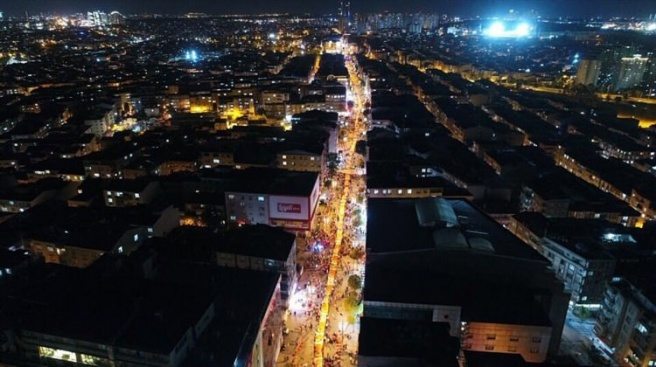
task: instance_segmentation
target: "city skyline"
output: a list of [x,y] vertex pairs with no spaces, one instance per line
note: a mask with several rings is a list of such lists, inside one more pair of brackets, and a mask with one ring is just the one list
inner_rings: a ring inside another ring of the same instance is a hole
[[[656,128],[656,13],[646,1],[520,1],[409,1],[394,9],[392,0],[366,0],[196,2],[100,0],[6,0],[0,7],[0,197],[0,366],[147,367],[351,367],[392,366],[471,367],[656,367]],[[640,18],[620,17],[625,12],[640,12]],[[573,17],[589,11],[604,17]]]
[[[443,1],[412,0],[401,3],[391,0],[357,0],[352,2],[353,12],[375,12],[379,11],[412,12],[420,11],[446,13],[464,16],[504,16],[511,10],[521,14],[533,11],[540,15],[551,17],[557,16],[572,17],[608,16],[647,17],[656,11],[656,7],[652,2],[645,0],[596,0],[593,7],[590,0],[568,0],[515,0],[511,1],[489,0],[472,0],[455,3]],[[44,1],[40,0],[25,0],[0,5],[0,10],[9,16],[22,16],[26,13],[53,13],[60,14],[89,11],[98,9],[107,11],[116,10],[127,13],[150,13],[181,14],[189,12],[203,12],[211,14],[250,14],[280,12],[289,13],[336,13],[338,1],[311,2],[296,0],[282,0],[273,2],[261,0],[249,0],[238,2],[199,0],[192,3],[169,0],[154,0],[146,3],[121,0],[95,0],[91,1],[65,0]]]

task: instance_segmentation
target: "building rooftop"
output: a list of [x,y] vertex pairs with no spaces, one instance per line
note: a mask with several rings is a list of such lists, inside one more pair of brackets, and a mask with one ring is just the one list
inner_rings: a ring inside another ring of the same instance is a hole
[[429,198],[430,199],[409,200],[372,199],[368,201],[367,224],[367,249],[372,253],[398,252],[429,249],[446,250],[458,249],[473,252],[480,252],[539,261],[542,257],[495,221],[466,201]]
[[365,302],[370,301],[416,304],[462,306],[462,321],[492,322],[549,326],[550,322],[542,307],[535,300],[535,294],[544,292],[549,286],[548,280],[542,286],[535,286],[530,283],[544,276],[549,277],[546,264],[542,261],[519,259],[482,253],[468,253],[460,251],[419,250],[405,253],[372,254],[368,256],[364,289]]

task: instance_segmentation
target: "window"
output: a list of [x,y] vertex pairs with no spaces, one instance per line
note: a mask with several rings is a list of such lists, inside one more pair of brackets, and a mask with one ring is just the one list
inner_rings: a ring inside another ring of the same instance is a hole
[[265,198],[263,196],[259,196],[258,199],[258,201],[263,202],[265,201]]
[[539,348],[535,347],[534,347],[530,349],[530,353],[535,354],[539,353]]
[[541,337],[532,337],[531,341],[534,343],[541,343],[542,339]]
[[397,192],[398,194],[402,194],[403,192],[402,188],[401,190],[400,188]]
[[517,336],[510,336],[510,339],[508,339],[512,342],[517,342],[519,341],[519,337]]
[[508,348],[508,352],[515,353],[513,352],[517,352],[517,350],[516,346],[509,346]]
[[232,215],[231,214],[230,219],[231,221],[235,221],[236,220],[236,216]]
[[230,199],[234,199],[234,195],[233,194],[229,194],[231,195],[228,195],[229,200]]
[[113,203],[113,198],[109,198],[107,199],[108,203]]
[[216,164],[220,164],[220,159],[213,159],[213,163]]
[[494,340],[496,339],[496,335],[494,334],[488,334],[487,336],[487,340]]
[[407,194],[412,194],[412,189],[408,189],[407,192]]
[[377,190],[376,188],[374,191],[374,194],[378,194],[379,192],[378,188]]
[[134,242],[137,242],[139,239],[139,234],[134,234],[133,238]]
[[490,351],[494,350],[495,349],[494,345],[486,345],[485,348],[485,350]]
[[60,360],[76,363],[78,362],[76,353],[70,351],[39,346],[39,356],[42,357]]
[[138,199],[140,198],[140,194],[139,193],[135,193],[134,196],[137,200]]

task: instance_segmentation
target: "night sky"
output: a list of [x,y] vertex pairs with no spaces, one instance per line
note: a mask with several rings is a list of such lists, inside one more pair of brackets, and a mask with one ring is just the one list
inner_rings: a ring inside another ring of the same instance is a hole
[[[67,13],[95,9],[107,11],[116,10],[126,13],[183,13],[192,11],[216,13],[298,12],[332,12],[336,9],[337,0],[174,0],[0,0],[0,10],[11,15],[22,15],[26,11],[33,13],[45,12],[50,13]],[[656,0],[462,0],[458,1],[448,0],[352,0],[352,11],[380,11],[384,10],[399,11],[433,11],[459,15],[479,15],[483,16],[498,15],[513,8],[519,11],[533,9],[546,16],[592,16],[596,15],[641,16],[656,12]]]

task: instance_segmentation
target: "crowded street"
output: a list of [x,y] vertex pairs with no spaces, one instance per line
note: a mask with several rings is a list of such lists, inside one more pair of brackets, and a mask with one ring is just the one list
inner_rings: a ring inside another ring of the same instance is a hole
[[364,247],[366,219],[366,204],[364,172],[364,158],[356,152],[356,142],[366,139],[367,121],[365,113],[369,99],[365,81],[360,73],[354,56],[345,47],[344,52],[349,78],[347,89],[349,111],[342,121],[338,143],[339,159],[338,168],[330,173],[322,192],[323,201],[319,206],[310,234],[298,240],[298,258],[304,269],[295,292],[291,298],[286,322],[284,343],[277,361],[277,366],[353,366],[357,364],[357,343],[359,328],[358,320],[361,309],[361,290],[364,278]]

